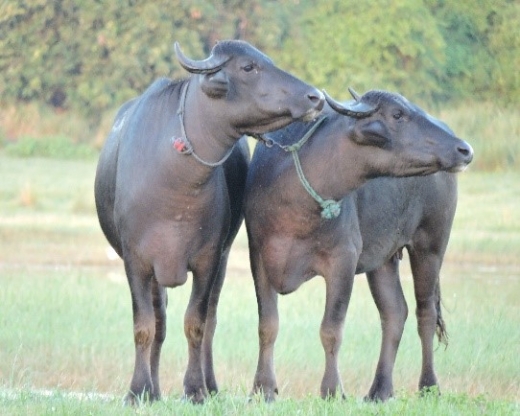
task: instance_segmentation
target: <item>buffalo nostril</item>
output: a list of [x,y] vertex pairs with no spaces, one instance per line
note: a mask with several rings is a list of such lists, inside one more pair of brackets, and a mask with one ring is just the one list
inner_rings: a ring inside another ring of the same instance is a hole
[[465,156],[469,155],[470,152],[469,149],[461,147],[460,146],[457,150],[462,154]]
[[457,151],[462,155],[469,161],[471,161],[473,158],[473,151],[472,147],[468,144],[466,144],[457,147]]
[[315,105],[318,110],[320,110],[324,107],[325,98],[323,94],[319,91],[317,90],[313,93],[311,93],[307,94],[307,98]]

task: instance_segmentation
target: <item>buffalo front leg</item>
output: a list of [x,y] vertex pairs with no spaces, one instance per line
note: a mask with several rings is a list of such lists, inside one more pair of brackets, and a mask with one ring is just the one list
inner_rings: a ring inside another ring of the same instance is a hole
[[320,330],[320,336],[325,354],[325,370],[320,389],[321,397],[325,399],[327,398],[334,397],[339,394],[344,397],[343,390],[338,367],[338,356],[342,340],[344,323],[352,290],[354,274],[354,269],[347,273],[336,274],[335,277],[325,277],[326,287],[326,298],[325,311]]
[[259,321],[258,331],[259,339],[259,354],[257,367],[254,379],[252,394],[261,394],[267,402],[275,401],[275,396],[278,392],[274,367],[274,346],[277,336],[279,328],[279,321],[277,299],[278,295],[269,282],[262,266],[258,263],[258,259],[253,260],[252,254],[252,267],[258,307]]
[[152,281],[152,285],[153,305],[155,317],[155,334],[151,348],[151,374],[154,394],[156,399],[160,399],[159,369],[161,349],[166,336],[166,316],[167,296],[166,289],[157,282],[155,278]]
[[380,354],[373,383],[365,400],[376,401],[384,401],[393,396],[393,386],[392,375],[398,348],[403,332],[408,312],[406,301],[402,289],[399,276],[399,257],[395,255],[380,268],[367,274],[369,286],[380,315],[382,333],[382,337]]
[[215,274],[208,270],[214,270],[218,271],[218,262],[213,262],[211,268],[202,270],[193,271],[193,283],[191,295],[184,319],[184,329],[188,344],[188,364],[184,379],[184,394],[186,398],[194,403],[202,403],[207,396],[208,393],[204,378],[202,367],[202,349],[209,298]]
[[416,312],[418,328],[418,332],[421,340],[422,352],[422,364],[421,373],[419,381],[419,390],[439,385],[437,379],[434,369],[433,346],[433,341],[436,331],[439,330],[439,338],[442,342],[445,332],[444,323],[441,316],[440,305],[439,273],[442,260],[437,254],[430,252],[424,252],[412,251],[410,254],[410,259],[414,282],[414,287],[416,302]]
[[152,381],[151,370],[151,347],[155,337],[156,329],[152,292],[152,273],[146,271],[139,265],[135,264],[132,260],[125,257],[125,267],[131,292],[133,312],[133,324],[135,351],[135,359],[134,370],[130,386],[130,390],[125,398],[125,403],[133,405],[143,400],[153,400],[157,399],[159,394],[155,389]]
[[217,309],[220,295],[224,281],[229,253],[229,248],[223,254],[217,276],[213,284],[209,300],[205,327],[203,341],[203,349],[202,362],[205,381],[206,386],[210,394],[216,394],[218,391],[218,387],[215,376],[213,360],[213,340],[217,323]]

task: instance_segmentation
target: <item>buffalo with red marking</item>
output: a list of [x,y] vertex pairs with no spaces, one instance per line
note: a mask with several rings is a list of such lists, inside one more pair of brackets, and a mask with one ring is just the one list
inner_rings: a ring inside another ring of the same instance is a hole
[[110,244],[123,259],[132,297],[135,351],[135,367],[126,401],[132,403],[141,398],[153,400],[160,397],[159,374],[160,350],[166,335],[166,288],[184,284],[190,271],[193,275],[193,286],[184,321],[184,330],[188,344],[189,358],[184,380],[184,393],[191,401],[200,402],[211,392],[217,391],[212,358],[212,341],[216,323],[216,310],[230,248],[242,220],[242,202],[249,155],[245,140],[238,140],[245,134],[256,135],[281,128],[298,119],[311,120],[317,115],[324,105],[323,93],[276,67],[268,57],[247,43],[240,41],[226,41],[216,44],[209,58],[199,61],[186,58],[176,43],[176,53],[180,63],[193,76],[184,80],[159,79],[140,96],[124,104],[119,111],[100,156],[95,181],[95,198],[100,225]]

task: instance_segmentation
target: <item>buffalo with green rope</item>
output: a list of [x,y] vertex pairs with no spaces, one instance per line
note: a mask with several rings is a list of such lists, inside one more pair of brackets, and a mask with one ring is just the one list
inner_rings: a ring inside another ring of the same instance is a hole
[[433,339],[436,331],[441,341],[446,342],[447,336],[440,309],[439,273],[449,237],[457,200],[456,173],[464,170],[474,156],[470,145],[457,137],[447,126],[398,94],[382,91],[370,91],[361,96],[351,90],[354,100],[344,105],[327,96],[328,105],[317,120],[310,122],[296,122],[281,130],[263,136],[263,143],[257,144],[250,166],[246,183],[245,218],[249,241],[250,259],[258,304],[260,348],[253,390],[270,402],[278,392],[274,368],[274,345],[279,329],[277,295],[291,293],[307,280],[319,275],[325,279],[326,302],[320,335],[325,354],[325,370],[321,385],[321,397],[344,395],[337,364],[345,319],[355,274],[366,273],[371,291],[381,316],[383,334],[380,357],[374,380],[366,398],[370,400],[385,400],[393,395],[392,371],[408,310],[399,281],[399,263],[403,248],[407,249],[411,261],[417,306],[418,331],[421,339],[423,361],[419,384],[420,389],[438,386],[433,364]]

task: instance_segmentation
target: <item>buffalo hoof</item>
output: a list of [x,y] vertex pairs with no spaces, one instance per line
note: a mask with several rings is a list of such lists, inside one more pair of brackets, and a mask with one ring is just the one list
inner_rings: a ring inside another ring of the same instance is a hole
[[131,391],[129,391],[123,399],[124,406],[137,407],[147,403],[155,401],[160,400],[160,396],[156,396],[152,395],[147,392],[143,393],[139,395],[136,394]]
[[367,402],[385,402],[393,397],[393,390],[391,389],[383,389],[373,390],[371,389],[368,394],[364,397],[364,401]]
[[365,396],[364,399],[365,402],[385,402],[392,398],[394,393],[390,392],[375,392],[373,393],[371,392]]
[[329,401],[332,400],[339,399],[344,400],[346,399],[346,395],[341,391],[339,392],[325,394],[321,394],[322,399]]
[[364,398],[364,402],[384,402],[392,398],[394,394],[393,389],[393,384],[391,380],[387,377],[376,377],[368,393]]
[[438,386],[436,385],[432,385],[434,386],[426,386],[419,389],[419,394],[421,397],[425,397],[440,396],[441,394]]
[[206,380],[206,384],[209,395],[214,396],[218,394],[218,387],[216,382],[214,378],[213,380]]
[[270,403],[274,402],[276,399],[276,395],[278,395],[278,389],[277,387],[271,388],[255,387],[252,392],[251,392],[249,401],[253,401],[255,398],[259,398],[265,402]]
[[327,400],[342,399],[346,399],[342,386],[338,379],[333,379],[331,380],[324,377],[320,387],[320,394],[322,399]]
[[202,389],[200,389],[194,392],[185,392],[183,396],[183,401],[184,401],[195,404],[201,404],[204,402],[208,395],[206,391],[202,391]]

